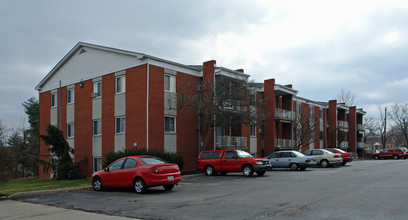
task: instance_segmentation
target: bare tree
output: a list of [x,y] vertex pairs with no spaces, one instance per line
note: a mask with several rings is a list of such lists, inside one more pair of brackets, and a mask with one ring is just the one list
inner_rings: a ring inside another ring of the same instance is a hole
[[408,103],[395,103],[393,106],[392,104],[390,118],[394,121],[395,125],[396,132],[397,134],[402,136],[404,141],[404,145],[408,147]]
[[320,131],[319,128],[320,128],[319,123],[319,118],[315,116],[313,115],[315,114],[310,115],[309,113],[301,113],[297,115],[296,119],[293,124],[293,133],[295,138],[294,147],[294,148],[298,150],[302,150],[302,148],[306,147],[315,142],[315,139],[316,131]]
[[339,103],[345,103],[345,105],[350,106],[356,106],[357,104],[357,97],[355,93],[350,91],[345,91],[347,90],[342,89],[340,93],[339,95],[338,93],[337,99]]
[[[204,81],[199,81],[183,85],[183,87],[178,89],[179,90],[178,105],[177,109],[192,108],[196,111],[199,119],[198,126],[204,135],[203,143],[203,147],[207,146],[210,138],[214,131],[214,127],[219,126],[231,129],[239,127],[244,124],[262,123],[261,115],[262,111],[258,111],[258,108],[250,108],[251,103],[250,96],[250,91],[251,83],[246,80],[239,79],[221,76],[216,76],[216,87]],[[256,101],[260,104],[263,103],[260,99]]]
[[386,120],[389,115],[386,110],[386,106],[384,109],[381,105],[378,105],[379,113],[380,111],[380,116],[378,119],[377,125],[376,127],[378,132],[380,133],[381,143],[384,149],[385,147],[386,149],[386,144],[388,139],[390,138],[387,134],[386,132],[387,122]]
[[373,116],[369,115],[368,115],[363,118],[364,133],[364,142],[366,142],[368,137],[369,138],[375,136],[376,136],[376,132],[375,119]]

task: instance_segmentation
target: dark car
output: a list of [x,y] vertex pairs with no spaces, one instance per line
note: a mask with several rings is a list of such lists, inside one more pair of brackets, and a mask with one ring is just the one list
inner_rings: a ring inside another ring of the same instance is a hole
[[148,156],[131,156],[118,159],[103,170],[94,173],[91,178],[91,182],[94,190],[99,191],[106,187],[133,187],[137,193],[144,193],[147,188],[155,186],[163,186],[165,190],[172,190],[175,184],[177,184],[181,179],[181,173],[177,164],[171,164],[159,158]]
[[343,160],[342,165],[343,166],[347,165],[346,164],[346,163],[354,161],[353,160],[353,158],[351,153],[347,152],[337,148],[329,148],[325,149],[333,153],[340,153]]

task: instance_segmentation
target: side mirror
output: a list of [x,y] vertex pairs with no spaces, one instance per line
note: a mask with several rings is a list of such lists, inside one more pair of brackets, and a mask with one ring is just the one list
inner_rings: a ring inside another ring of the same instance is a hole
[[107,168],[106,166],[104,169],[105,172],[108,172],[109,170],[108,166]]

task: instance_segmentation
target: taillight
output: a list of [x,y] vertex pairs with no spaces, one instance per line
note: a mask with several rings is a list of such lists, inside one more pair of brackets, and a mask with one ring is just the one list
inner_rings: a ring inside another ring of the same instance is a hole
[[306,160],[305,162],[310,162],[310,160]]
[[338,155],[334,155],[333,158],[338,158],[339,156]]
[[151,167],[153,168],[150,168],[150,172],[155,174],[159,174],[159,170],[155,167]]

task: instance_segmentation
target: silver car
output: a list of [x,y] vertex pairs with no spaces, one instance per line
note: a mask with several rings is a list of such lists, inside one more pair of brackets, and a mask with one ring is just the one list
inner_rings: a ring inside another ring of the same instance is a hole
[[297,151],[289,150],[291,151],[280,151],[273,153],[267,157],[269,160],[272,166],[272,168],[289,168],[292,170],[304,170],[312,165],[316,164],[314,157],[309,157]]

